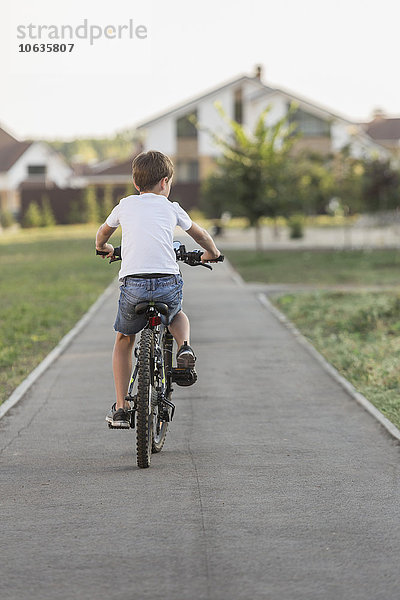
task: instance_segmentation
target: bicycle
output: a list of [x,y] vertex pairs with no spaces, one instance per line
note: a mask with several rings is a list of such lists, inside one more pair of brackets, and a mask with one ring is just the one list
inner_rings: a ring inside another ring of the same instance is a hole
[[[161,315],[168,316],[168,306],[162,302],[148,301],[135,305],[135,314],[145,314],[147,323],[141,334],[140,339],[134,351],[136,362],[133,369],[127,395],[125,399],[129,403],[130,429],[136,429],[137,464],[139,468],[146,468],[150,466],[152,454],[160,452],[164,445],[169,423],[173,418],[175,411],[175,406],[171,400],[173,390],[172,383],[182,386],[192,385],[198,379],[194,369],[184,369],[173,366],[173,337],[169,331],[168,327],[162,324]],[[187,251],[184,245],[176,241],[174,247],[177,261],[181,261],[191,266],[203,266],[211,270],[211,265],[201,262],[203,252],[199,250]],[[121,260],[121,247],[116,247],[109,263]],[[221,255],[218,259],[209,262],[223,262],[225,256]],[[100,255],[106,255],[108,252],[96,251]],[[109,423],[110,429],[115,428]]]

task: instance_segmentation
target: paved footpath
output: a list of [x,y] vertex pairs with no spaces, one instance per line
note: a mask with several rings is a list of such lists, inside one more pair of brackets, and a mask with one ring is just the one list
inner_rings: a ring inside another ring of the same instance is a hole
[[226,263],[210,271],[185,267],[185,308],[191,316],[194,346],[198,356],[199,381],[193,388],[176,388],[177,412],[162,453],[154,457],[150,470],[139,470],[135,465],[133,433],[108,430],[103,419],[113,398],[110,358],[114,335],[112,329],[117,292],[105,302],[103,307],[23,400],[0,421],[1,474],[0,509],[1,526],[0,595],[1,600],[127,600],[390,600],[399,598],[400,516],[399,453],[397,444],[317,363],[276,318],[260,305],[251,289],[236,284]]

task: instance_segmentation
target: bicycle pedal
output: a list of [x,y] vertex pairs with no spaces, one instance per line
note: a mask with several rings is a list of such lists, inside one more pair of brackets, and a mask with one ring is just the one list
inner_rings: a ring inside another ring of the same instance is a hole
[[197,380],[197,375],[196,370],[192,369],[172,368],[172,381],[176,383],[177,385],[182,386],[190,386],[194,384]]

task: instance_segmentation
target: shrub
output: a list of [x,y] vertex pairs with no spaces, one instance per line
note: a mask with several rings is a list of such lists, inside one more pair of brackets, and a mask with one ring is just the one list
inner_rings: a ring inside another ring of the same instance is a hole
[[290,231],[290,239],[300,239],[304,237],[304,217],[301,215],[294,215],[288,220],[288,224]]
[[72,201],[70,207],[68,215],[68,223],[71,224],[76,224],[83,223],[83,218],[81,205],[78,201],[74,200],[76,201]]
[[11,227],[15,222],[14,218],[11,212],[7,210],[5,210],[0,212],[0,225],[5,229]]
[[49,197],[46,195],[42,197],[42,203],[41,226],[44,227],[50,227],[55,226],[56,222],[50,203]]
[[113,197],[113,189],[111,185],[107,185],[104,189],[104,194],[102,202],[100,206],[100,222],[104,222],[111,212],[114,206]]
[[42,222],[42,217],[40,209],[36,202],[31,202],[28,207],[28,208],[23,217],[21,224],[23,228],[29,228],[40,227]]
[[96,191],[94,187],[89,186],[84,190],[83,194],[83,198],[82,223],[89,223],[98,224],[100,221],[99,208],[97,202],[97,198]]

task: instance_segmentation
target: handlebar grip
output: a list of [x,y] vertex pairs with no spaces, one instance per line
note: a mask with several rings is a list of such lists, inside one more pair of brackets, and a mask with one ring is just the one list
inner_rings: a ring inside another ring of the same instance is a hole
[[[121,260],[122,256],[121,255],[121,246],[119,246],[114,248],[114,252],[112,256],[110,258],[110,262]],[[107,256],[109,253],[106,251],[100,251],[96,249],[96,255]]]
[[209,260],[205,262],[215,263],[218,262],[223,262],[224,260],[224,255],[221,254],[217,259]]

